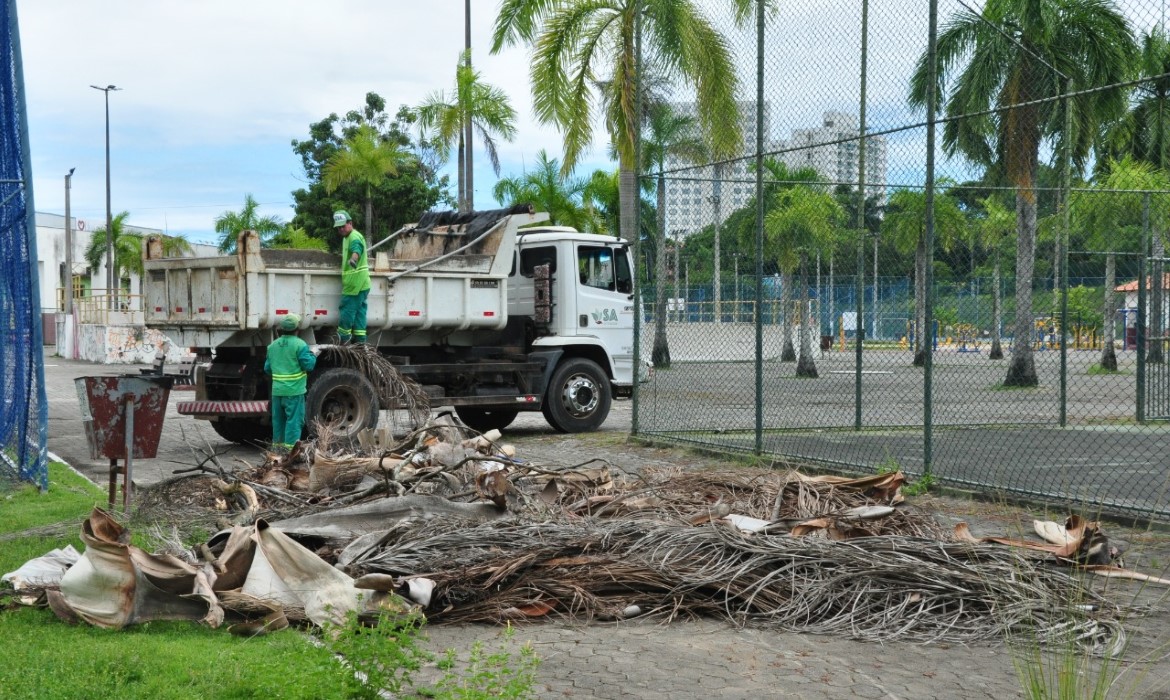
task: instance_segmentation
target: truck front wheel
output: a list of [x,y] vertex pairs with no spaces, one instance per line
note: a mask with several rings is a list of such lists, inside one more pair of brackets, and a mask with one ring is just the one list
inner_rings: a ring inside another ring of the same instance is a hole
[[608,415],[612,400],[609,380],[604,371],[593,361],[582,358],[570,358],[561,363],[554,372],[541,410],[552,427],[561,432],[570,433],[592,431],[600,427]]
[[333,435],[344,440],[354,440],[359,432],[366,428],[373,428],[377,425],[380,407],[376,391],[370,381],[358,371],[344,368],[332,368],[317,376],[307,390],[305,412],[307,426],[313,431],[316,422]]

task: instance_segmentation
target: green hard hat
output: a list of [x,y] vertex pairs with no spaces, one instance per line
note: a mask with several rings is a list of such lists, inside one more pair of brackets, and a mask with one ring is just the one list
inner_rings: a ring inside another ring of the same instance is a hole
[[279,325],[280,330],[285,331],[293,331],[297,330],[300,324],[300,316],[291,313],[284,316]]
[[339,210],[334,212],[333,217],[333,224],[335,228],[343,226],[352,220],[350,214],[344,210]]

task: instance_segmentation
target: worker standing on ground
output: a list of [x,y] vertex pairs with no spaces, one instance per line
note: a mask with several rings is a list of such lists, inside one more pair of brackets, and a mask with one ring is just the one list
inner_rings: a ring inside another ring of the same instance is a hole
[[341,253],[342,257],[342,293],[339,314],[338,336],[341,343],[366,343],[367,298],[371,287],[367,256],[366,242],[362,234],[353,227],[352,219],[347,211],[339,210],[334,213],[333,218],[334,226],[343,237]]
[[301,437],[304,425],[307,373],[313,370],[316,364],[316,354],[297,334],[301,319],[295,314],[288,314],[281,321],[278,327],[279,337],[268,346],[264,369],[272,378],[271,405],[274,448],[290,449]]

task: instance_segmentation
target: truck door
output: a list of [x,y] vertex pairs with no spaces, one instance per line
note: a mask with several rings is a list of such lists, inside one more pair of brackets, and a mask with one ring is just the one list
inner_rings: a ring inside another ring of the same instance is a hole
[[633,331],[634,325],[633,282],[627,247],[623,244],[596,244],[578,243],[577,248],[577,334],[597,337],[607,349],[614,362],[614,381],[624,384],[633,382]]

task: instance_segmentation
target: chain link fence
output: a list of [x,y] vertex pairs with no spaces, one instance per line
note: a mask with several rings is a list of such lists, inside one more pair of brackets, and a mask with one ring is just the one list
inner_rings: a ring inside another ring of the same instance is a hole
[[20,481],[31,481],[47,488],[46,442],[47,408],[44,391],[40,309],[36,273],[37,263],[27,126],[15,3],[10,0],[0,3],[0,54],[6,59],[0,77],[0,249],[6,252],[0,262],[0,445],[0,488]]
[[648,438],[777,457],[855,473],[898,468],[943,484],[1064,503],[1092,512],[1170,521],[1170,305],[1165,246],[1170,227],[1170,127],[1158,120],[1170,107],[1170,52],[1161,4],[1149,2],[938,0],[928,6],[906,2],[836,7],[771,3],[737,23],[725,0],[693,3],[723,37],[734,63],[737,111],[703,127],[705,94],[648,55],[642,59],[644,123],[641,130],[642,178],[659,215],[639,247],[643,310],[638,343],[657,368],[635,395],[636,432]]

